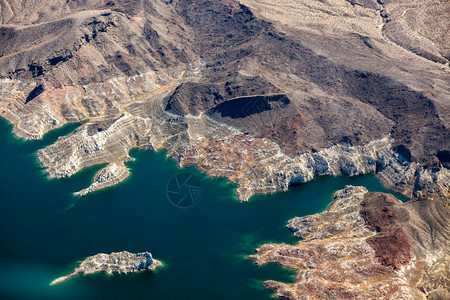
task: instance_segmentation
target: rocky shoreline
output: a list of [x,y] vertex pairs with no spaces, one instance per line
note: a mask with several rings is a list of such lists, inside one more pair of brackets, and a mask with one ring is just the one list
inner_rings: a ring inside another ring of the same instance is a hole
[[[275,296],[292,299],[328,298],[351,299],[357,298],[375,299],[446,299],[450,296],[448,276],[444,275],[450,266],[450,256],[448,250],[450,238],[450,228],[448,222],[450,215],[450,208],[439,202],[425,199],[404,203],[389,194],[369,192],[363,187],[346,186],[346,188],[335,193],[333,202],[327,210],[318,214],[289,220],[287,227],[302,240],[293,245],[279,244],[266,244],[259,247],[256,254],[249,256],[259,265],[274,262],[286,268],[296,270],[295,283],[288,284],[269,280],[265,282],[266,286],[276,290]],[[436,280],[440,275],[442,280]]]
[[[167,155],[175,159],[181,166],[193,164],[210,176],[217,177],[226,177],[232,182],[238,185],[237,194],[240,201],[247,201],[252,195],[285,190],[293,183],[311,181],[314,176],[327,175],[339,175],[352,176],[370,173],[375,173],[385,186],[411,197],[424,195],[445,199],[449,190],[450,172],[445,166],[433,171],[417,163],[409,161],[393,150],[393,137],[387,136],[364,145],[356,146],[345,144],[337,144],[319,151],[302,153],[293,157],[286,154],[281,146],[268,138],[249,135],[237,128],[216,120],[205,114],[195,116],[178,116],[164,110],[162,99],[171,92],[167,91],[154,97],[136,102],[128,98],[120,98],[120,102],[129,103],[121,107],[125,112],[118,115],[105,116],[83,124],[73,133],[59,139],[53,144],[37,153],[38,160],[45,168],[50,178],[68,177],[87,167],[102,164],[108,165],[95,175],[91,186],[74,194],[81,195],[118,184],[129,176],[129,171],[124,163],[131,160],[127,152],[134,148],[154,150],[167,149]],[[108,99],[125,94],[125,89],[132,90],[137,88],[129,84],[109,91],[110,95],[104,95]],[[95,90],[103,91],[112,81],[100,85],[94,84],[84,87],[87,95]],[[73,114],[82,116],[80,109],[65,103],[64,107]],[[119,105],[110,102],[110,111],[119,111]],[[48,102],[40,102],[40,113],[48,112],[42,107]],[[35,130],[43,126],[34,125],[26,130]],[[35,138],[31,132],[22,137]],[[141,83],[149,81],[140,76]],[[41,123],[45,119],[33,120]],[[79,122],[86,117],[79,117]],[[138,81],[136,77],[132,84]],[[42,131],[41,136],[47,131]]]
[[175,158],[182,166],[192,164],[198,166],[200,170],[214,177],[226,177],[232,182],[238,185],[237,191],[238,197],[241,201],[247,201],[252,195],[280,191],[286,191],[291,184],[311,181],[316,176],[334,176],[338,175],[351,176],[361,175],[370,173],[375,174],[387,188],[403,193],[409,197],[425,195],[439,198],[446,194],[449,188],[450,176],[449,170],[443,169],[436,172],[431,172],[422,168],[417,164],[407,162],[392,150],[391,140],[387,137],[382,139],[373,141],[366,145],[360,146],[337,145],[312,153],[305,153],[293,158],[284,154],[278,145],[266,139],[253,138],[243,135],[237,135],[218,141],[213,141],[206,139],[191,147],[186,147],[183,153]]
[[[247,201],[252,195],[287,190],[290,184],[307,182],[318,176],[375,174],[386,187],[416,200],[403,204],[389,195],[370,193],[362,187],[349,187],[336,193],[333,203],[325,213],[291,220],[288,227],[304,240],[295,245],[264,244],[252,258],[259,264],[274,262],[298,271],[294,285],[270,281],[265,284],[275,289],[278,296],[301,300],[305,294],[325,298],[448,298],[448,264],[450,184],[450,73],[446,14],[450,8],[450,2],[354,0],[350,1],[232,0],[77,1],[45,0],[37,7],[33,1],[0,1],[0,116],[10,122],[17,137],[29,140],[41,139],[44,134],[69,123],[83,123],[76,130],[37,152],[37,158],[50,178],[69,177],[90,166],[105,166],[94,176],[91,186],[74,193],[80,196],[118,184],[131,175],[126,165],[131,149],[165,150],[180,166],[195,165],[209,176],[226,178],[237,185],[236,193],[241,201]],[[126,273],[159,266],[149,253],[120,253],[93,255],[68,275],[55,280],[55,284],[77,275],[97,272]]]
[[119,252],[108,254],[104,254],[102,253],[89,257],[80,263],[78,267],[74,269],[74,271],[68,275],[60,277],[51,282],[50,285],[56,285],[76,276],[92,274],[102,272],[109,274],[124,274],[140,272],[147,270],[151,270],[152,271],[162,266],[160,261],[153,259],[151,253],[145,252],[135,254],[125,251]]
[[[392,44],[375,27],[382,23],[376,4],[357,6],[329,6],[330,10],[355,13],[349,22],[364,20],[364,30],[355,29],[361,37],[341,27],[336,28],[342,39],[307,31],[302,25],[283,18],[274,23],[264,20],[278,15],[255,15],[252,10],[260,13],[260,3],[247,1],[248,7],[233,1],[216,2],[179,0],[174,2],[155,1],[146,8],[110,7],[88,1],[89,13],[81,14],[78,7],[65,7],[70,13],[61,28],[61,37],[48,40],[48,25],[58,21],[57,14],[37,27],[19,16],[10,17],[22,27],[5,26],[4,49],[0,54],[0,116],[11,122],[15,136],[26,139],[40,139],[46,133],[68,123],[85,122],[78,129],[37,153],[37,158],[50,178],[68,177],[85,168],[96,165],[107,165],[94,178],[91,186],[75,194],[81,195],[117,184],[129,176],[125,163],[131,159],[128,154],[132,148],[155,150],[163,149],[181,165],[194,164],[211,176],[223,176],[238,185],[237,193],[240,200],[245,201],[255,194],[286,190],[289,184],[308,181],[319,175],[354,175],[375,173],[385,186],[411,197],[426,196],[447,201],[450,186],[448,118],[450,90],[446,84],[450,78],[449,67],[436,65]],[[43,42],[30,49],[24,47],[34,40],[31,35]],[[133,36],[136,44],[124,44],[122,36]],[[214,10],[216,18],[203,18]],[[279,7],[278,16],[288,17]]]

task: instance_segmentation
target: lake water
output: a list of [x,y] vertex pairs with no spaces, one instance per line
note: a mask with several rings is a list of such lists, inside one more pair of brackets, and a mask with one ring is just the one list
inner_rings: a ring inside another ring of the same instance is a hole
[[[34,156],[36,151],[54,142],[58,136],[67,134],[75,129],[77,125],[69,125],[48,134],[40,141],[22,141],[12,137],[11,128],[4,120],[0,120],[0,289],[0,299],[269,299],[273,291],[264,288],[262,282],[267,279],[289,282],[293,280],[293,273],[274,264],[258,267],[244,256],[254,253],[256,247],[267,242],[295,243],[297,239],[284,227],[290,218],[312,214],[322,211],[330,204],[333,193],[348,184],[364,186],[373,191],[387,191],[371,174],[354,178],[338,177],[321,177],[307,184],[291,187],[288,192],[255,196],[247,203],[239,203],[232,187],[225,179],[210,179],[193,167],[178,169],[175,162],[165,157],[165,153],[134,150],[130,154],[137,160],[128,164],[132,173],[131,177],[120,185],[80,198],[71,194],[88,186],[99,167],[85,170],[67,179],[49,180]],[[164,267],[155,272],[145,272],[137,274],[108,276],[103,274],[78,277],[56,286],[49,286],[51,280],[70,273],[80,259],[99,253],[109,253],[124,250],[135,252],[150,251],[154,257],[164,263]],[[179,173],[188,173],[198,178],[203,189],[198,203],[189,209],[179,209],[167,199],[167,183]]]

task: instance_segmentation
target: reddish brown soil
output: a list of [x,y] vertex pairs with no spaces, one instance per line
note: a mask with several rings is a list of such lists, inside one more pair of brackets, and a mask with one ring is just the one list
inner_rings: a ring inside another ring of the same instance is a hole
[[375,236],[371,237],[367,240],[375,251],[378,261],[385,266],[390,266],[397,270],[403,265],[410,261],[410,246],[406,235],[397,221],[396,204],[400,202],[391,195],[379,193],[367,193],[362,204],[363,207],[360,213],[369,228],[377,232]]

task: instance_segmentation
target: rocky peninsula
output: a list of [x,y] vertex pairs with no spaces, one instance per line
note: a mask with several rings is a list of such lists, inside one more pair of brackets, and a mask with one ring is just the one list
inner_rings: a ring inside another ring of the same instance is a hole
[[[295,245],[264,244],[253,257],[258,264],[274,262],[298,271],[295,284],[267,281],[279,296],[301,300],[306,295],[327,298],[447,298],[450,184],[450,89],[448,1],[331,0],[327,1],[281,0],[228,0],[216,1],[160,0],[8,1],[0,1],[0,116],[10,122],[17,137],[30,140],[40,139],[48,132],[70,123],[81,123],[76,130],[37,152],[37,158],[50,178],[69,177],[86,168],[101,165],[90,186],[74,193],[80,196],[117,184],[131,175],[126,165],[131,159],[129,151],[136,148],[154,151],[162,149],[181,166],[195,165],[210,176],[225,177],[237,185],[236,193],[242,202],[256,194],[287,190],[290,184],[307,182],[320,175],[356,175],[374,173],[386,187],[418,200],[403,204],[389,195],[369,193],[364,188],[348,187],[335,195],[335,202],[322,214],[292,220],[288,227],[304,240]],[[147,254],[122,253],[90,257],[72,273],[53,282],[58,283],[76,275],[101,271],[124,273],[159,265]]]
[[80,263],[78,267],[74,269],[74,271],[68,275],[60,277],[52,281],[50,285],[54,285],[59,284],[75,276],[92,274],[100,272],[104,272],[108,274],[123,274],[134,273],[149,270],[155,270],[163,265],[160,261],[153,259],[151,253],[145,252],[135,254],[125,251],[108,254],[104,254],[102,253],[89,257]]
[[450,295],[448,270],[450,266],[450,226],[448,221],[450,217],[450,208],[438,201],[423,199],[403,203],[390,194],[369,192],[363,187],[348,186],[334,194],[333,202],[327,210],[319,214],[289,220],[287,227],[302,240],[293,245],[281,244],[265,244],[257,249],[257,254],[250,256],[259,265],[273,262],[297,271],[294,284],[269,281],[264,282],[267,287],[275,289],[276,296],[291,299],[323,299],[327,298],[348,299],[448,299]]

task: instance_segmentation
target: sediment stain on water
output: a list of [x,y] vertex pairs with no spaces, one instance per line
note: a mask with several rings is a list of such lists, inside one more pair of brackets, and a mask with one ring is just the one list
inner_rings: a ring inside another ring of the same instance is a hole
[[[11,135],[11,126],[0,120],[0,162],[3,172],[0,182],[0,299],[84,299],[118,298],[168,299],[269,299],[273,291],[264,288],[261,282],[267,279],[292,282],[294,273],[274,264],[258,267],[244,257],[255,252],[255,248],[264,243],[271,242],[294,243],[298,240],[284,227],[290,218],[321,212],[332,202],[332,193],[348,184],[364,186],[373,191],[386,191],[374,176],[369,175],[352,178],[342,177],[321,177],[309,183],[292,187],[286,192],[253,196],[247,204],[237,201],[233,185],[222,179],[209,178],[194,167],[179,169],[174,161],[165,157],[165,151],[157,152],[134,150],[129,154],[137,160],[127,164],[133,174],[118,186],[80,198],[71,194],[89,185],[98,167],[90,168],[65,179],[49,180],[36,161],[35,153],[61,135],[67,134],[76,129],[76,125],[69,125],[46,135],[42,141],[19,142]],[[147,272],[124,276],[107,276],[103,274],[77,277],[57,286],[48,286],[52,280],[70,272],[77,262],[88,256],[123,250],[134,252],[150,251],[156,259],[164,261],[164,267],[156,273]],[[169,202],[167,196],[167,182],[181,172],[193,174],[200,180],[202,193],[198,203],[189,209],[179,209]]]

